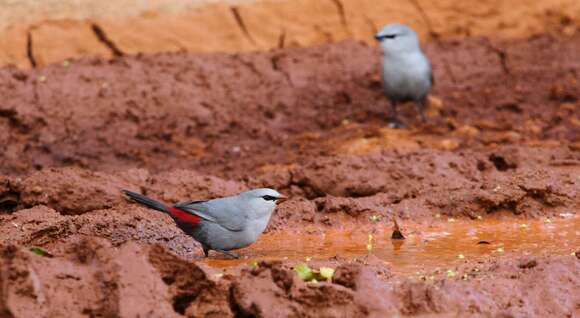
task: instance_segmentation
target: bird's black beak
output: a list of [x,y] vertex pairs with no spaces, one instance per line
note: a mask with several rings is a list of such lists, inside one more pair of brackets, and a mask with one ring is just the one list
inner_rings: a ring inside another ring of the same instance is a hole
[[375,36],[374,36],[376,40],[380,42],[381,41],[384,39],[384,36],[380,34],[375,34]]
[[278,205],[285,201],[287,201],[289,198],[285,196],[281,196],[276,199],[276,204]]

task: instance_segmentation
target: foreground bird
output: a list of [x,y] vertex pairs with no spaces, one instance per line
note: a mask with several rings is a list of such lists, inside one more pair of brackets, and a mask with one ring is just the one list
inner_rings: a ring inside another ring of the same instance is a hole
[[424,111],[427,97],[433,84],[433,77],[430,62],[421,49],[417,35],[414,30],[407,26],[402,24],[395,23],[386,25],[374,36],[380,43],[384,55],[382,69],[382,76],[384,91],[385,94],[390,100],[394,117],[393,122],[393,126],[398,128],[403,126],[398,117],[397,108],[397,104],[404,102],[411,101],[415,102],[422,121],[425,121]]
[[236,258],[240,255],[228,251],[248,246],[256,241],[266,228],[277,203],[284,201],[286,198],[273,189],[261,188],[240,193],[239,195],[204,201],[189,201],[177,204],[173,206],[168,206],[138,193],[122,190],[131,199],[150,208],[166,213],[173,218],[179,228],[196,240],[201,243],[206,258],[210,250],[214,250]]

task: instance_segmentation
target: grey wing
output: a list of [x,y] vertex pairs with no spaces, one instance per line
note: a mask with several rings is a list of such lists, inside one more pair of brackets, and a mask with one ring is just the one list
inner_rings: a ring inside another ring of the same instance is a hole
[[175,207],[194,214],[207,221],[218,224],[226,228],[231,231],[241,231],[245,222],[245,215],[240,215],[239,211],[239,207],[234,206],[233,203],[226,199],[215,199],[217,200],[203,201],[189,201],[176,204]]

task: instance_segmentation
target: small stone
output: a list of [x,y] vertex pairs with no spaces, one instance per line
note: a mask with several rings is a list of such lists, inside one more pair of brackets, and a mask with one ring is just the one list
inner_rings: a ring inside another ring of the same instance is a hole
[[443,101],[439,98],[431,95],[429,96],[428,97],[428,106],[437,109],[442,109],[443,107]]
[[467,125],[462,125],[464,126],[461,126],[457,129],[458,133],[463,135],[470,136],[475,136],[479,134],[481,132],[476,127]]
[[457,149],[459,147],[459,143],[457,140],[449,139],[445,139],[440,142],[441,149],[442,148],[449,151]]
[[43,192],[43,188],[39,186],[34,186],[33,188],[32,186],[31,192],[35,194],[41,194]]
[[530,259],[532,260],[525,260],[521,261],[518,265],[519,268],[524,269],[528,269],[536,267],[538,264],[536,260],[534,259]]

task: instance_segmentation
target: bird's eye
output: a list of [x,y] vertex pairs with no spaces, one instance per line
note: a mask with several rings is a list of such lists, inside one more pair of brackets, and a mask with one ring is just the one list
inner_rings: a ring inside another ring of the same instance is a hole
[[393,39],[397,37],[397,34],[382,34],[378,35],[378,34],[374,37],[379,41],[381,41],[387,39]]
[[265,195],[261,197],[263,198],[263,199],[267,201],[276,201],[277,199],[278,198],[273,196],[267,195]]

